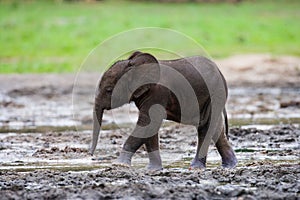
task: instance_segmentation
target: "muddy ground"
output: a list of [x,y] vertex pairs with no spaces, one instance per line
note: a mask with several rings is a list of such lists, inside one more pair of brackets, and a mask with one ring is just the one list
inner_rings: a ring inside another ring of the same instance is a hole
[[280,126],[265,130],[261,130],[254,128],[231,128],[230,137],[239,161],[238,168],[229,170],[220,168],[220,159],[215,148],[211,146],[208,158],[207,169],[202,171],[188,170],[189,164],[195,152],[196,131],[191,127],[172,124],[160,130],[160,141],[164,170],[159,172],[150,172],[145,169],[148,159],[144,149],[139,150],[133,160],[133,165],[132,169],[113,166],[112,162],[117,156],[126,135],[120,130],[106,131],[102,134],[100,144],[95,157],[88,156],[87,147],[90,140],[89,132],[78,132],[70,131],[46,133],[20,133],[7,135],[1,139],[2,147],[1,153],[2,159],[0,176],[0,193],[1,199],[98,199],[123,198],[148,199],[153,198],[172,199],[221,199],[225,198],[254,199],[260,198],[273,199],[298,199],[300,194],[300,172],[299,151],[300,130],[299,126]]
[[1,75],[0,96],[0,199],[112,199],[116,198],[131,199],[251,199],[300,199],[300,125],[300,59],[288,56],[274,57],[267,55],[243,55],[217,61],[230,85],[229,98],[227,106],[230,120],[230,140],[236,152],[239,163],[235,169],[221,169],[220,158],[214,146],[210,147],[206,170],[196,171],[188,169],[196,148],[196,130],[192,127],[166,121],[160,131],[160,145],[164,170],[157,172],[150,172],[145,169],[148,162],[146,151],[142,147],[133,158],[132,168],[116,167],[111,164],[118,155],[123,143],[133,127],[137,116],[137,111],[133,104],[111,112],[106,112],[100,138],[96,152],[93,157],[88,154],[88,149],[91,139],[91,113],[93,93],[99,75],[81,72],[77,77],[73,74],[59,75]]

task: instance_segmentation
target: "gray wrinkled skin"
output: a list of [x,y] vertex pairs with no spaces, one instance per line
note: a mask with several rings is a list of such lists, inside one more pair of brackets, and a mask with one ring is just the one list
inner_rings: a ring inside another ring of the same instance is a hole
[[133,154],[143,145],[145,145],[149,158],[149,164],[148,169],[153,170],[162,170],[161,159],[159,153],[159,144],[158,131],[164,119],[170,120],[185,124],[194,125],[198,131],[198,141],[196,154],[191,164],[191,168],[205,168],[208,148],[212,139],[215,143],[218,151],[222,158],[222,166],[226,168],[232,168],[236,166],[237,160],[233,151],[228,141],[228,125],[225,105],[227,98],[227,87],[225,79],[215,64],[207,58],[198,56],[191,57],[174,60],[158,60],[151,54],[139,52],[135,52],[126,60],[118,61],[109,68],[104,74],[97,88],[95,97],[93,138],[90,153],[93,154],[97,145],[99,132],[101,127],[103,111],[119,107],[132,101],[134,102],[139,110],[139,115],[137,124],[133,131],[124,144],[123,149],[118,158],[116,163],[122,165],[130,166]]

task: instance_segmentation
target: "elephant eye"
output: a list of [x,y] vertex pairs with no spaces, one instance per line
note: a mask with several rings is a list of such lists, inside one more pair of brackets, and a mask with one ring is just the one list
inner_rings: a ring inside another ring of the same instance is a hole
[[108,87],[104,90],[106,90],[106,93],[112,93],[113,89],[112,87]]

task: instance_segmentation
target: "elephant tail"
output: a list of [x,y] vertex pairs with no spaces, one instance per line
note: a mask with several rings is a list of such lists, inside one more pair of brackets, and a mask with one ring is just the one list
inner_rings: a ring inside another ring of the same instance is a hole
[[228,134],[229,130],[228,125],[228,120],[226,108],[224,108],[223,113],[224,118],[225,132],[227,138],[228,140]]

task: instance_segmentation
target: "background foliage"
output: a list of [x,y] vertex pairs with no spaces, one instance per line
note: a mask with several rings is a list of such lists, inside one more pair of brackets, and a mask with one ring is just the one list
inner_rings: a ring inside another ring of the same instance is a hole
[[300,1],[296,0],[244,1],[237,3],[163,3],[147,1],[89,1],[90,3],[84,1],[68,2],[60,0],[28,1],[0,1],[0,73],[57,72],[72,72],[76,70],[91,50],[102,41],[116,33],[137,27],[160,27],[174,29],[189,35],[205,47],[213,57],[222,57],[234,54],[251,53],[263,53],[300,55],[300,27],[299,23],[300,19],[299,9]]

